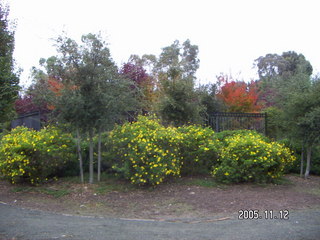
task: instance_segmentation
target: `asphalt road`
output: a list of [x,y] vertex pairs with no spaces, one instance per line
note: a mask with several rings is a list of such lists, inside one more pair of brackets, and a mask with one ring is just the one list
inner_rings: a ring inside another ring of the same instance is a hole
[[93,217],[74,216],[58,214],[34,210],[25,209],[0,203],[0,239],[28,240],[51,240],[55,239],[68,240],[123,240],[146,240],[173,239],[182,240],[186,239],[199,240],[262,240],[320,240],[320,209],[316,210],[307,210],[290,212],[289,220],[270,219],[248,220],[238,220],[236,215],[228,219],[219,219],[222,221],[208,220],[194,220],[173,222],[145,220],[136,220]]

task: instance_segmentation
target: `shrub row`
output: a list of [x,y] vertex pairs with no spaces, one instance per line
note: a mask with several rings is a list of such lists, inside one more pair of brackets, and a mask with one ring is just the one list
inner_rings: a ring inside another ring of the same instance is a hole
[[144,184],[157,185],[164,181],[167,176],[175,176],[195,174],[210,173],[213,163],[217,161],[217,150],[219,140],[212,137],[214,133],[211,129],[198,126],[189,126],[176,128],[174,127],[165,127],[161,125],[157,119],[140,116],[137,122],[125,124],[117,127],[110,133],[111,147],[109,146],[112,152],[111,156],[113,163],[113,169],[125,178],[130,180],[134,184]]
[[239,131],[228,131],[221,133],[215,133],[211,129],[193,125],[176,128],[170,127],[165,128],[157,120],[146,117],[139,117],[137,122],[124,124],[115,128],[110,134],[112,154],[110,154],[114,170],[132,183],[141,185],[146,184],[157,185],[164,181],[164,179],[170,175],[177,176],[184,175],[210,173],[219,181],[228,183],[233,182],[270,182],[279,177],[283,174],[285,166],[293,162],[295,158],[292,154],[289,149],[278,143],[274,142],[270,142],[263,136],[255,132],[243,130]]
[[66,164],[69,159],[74,158],[74,144],[70,135],[63,133],[55,127],[51,127],[45,128],[38,132],[24,127],[17,127],[10,132],[10,133],[3,136],[0,142],[0,174],[13,183],[23,180],[32,184],[43,182],[55,176]]
[[[210,174],[219,181],[228,183],[233,182],[270,182],[282,175],[286,166],[290,165],[295,159],[290,150],[280,143],[271,142],[265,137],[253,131],[242,130],[238,131],[227,131],[220,133],[215,133],[212,129],[194,125],[179,127],[163,127],[155,117],[148,117],[140,116],[135,123],[126,123],[113,129],[108,135],[103,137],[107,151],[103,154],[106,165],[123,178],[128,179],[132,184],[145,185],[157,185],[163,182],[167,177],[206,174]],[[38,132],[22,127],[18,127],[2,137],[0,141],[0,174],[12,182],[23,180],[35,184],[42,182],[57,175],[70,166],[75,166],[75,147],[72,135],[63,133],[55,127],[48,127]]]

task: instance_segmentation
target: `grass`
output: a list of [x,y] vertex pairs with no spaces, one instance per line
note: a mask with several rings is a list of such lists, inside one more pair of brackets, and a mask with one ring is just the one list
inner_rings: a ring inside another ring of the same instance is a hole
[[[71,177],[65,177],[61,178],[56,182],[48,184],[44,184],[37,186],[33,186],[25,184],[16,186],[11,190],[12,192],[31,193],[39,193],[44,194],[58,198],[62,197],[76,191],[82,191],[82,188],[78,188],[81,186],[81,181],[79,176],[75,176]],[[127,192],[135,189],[138,187],[131,185],[128,181],[122,180],[117,177],[113,175],[107,174],[101,174],[101,181],[97,183],[97,177],[95,174],[94,180],[95,180],[94,184],[90,185],[90,189],[92,187],[97,194],[105,194],[116,191],[121,192]],[[89,174],[84,175],[85,184],[88,184]],[[71,188],[75,185],[76,187]]]
[[274,179],[274,184],[281,185],[293,185],[292,181],[284,176],[281,177],[276,179]]
[[34,187],[19,186],[14,188],[10,191],[15,192],[29,192],[33,191],[33,189]]
[[40,193],[52,196],[56,198],[59,198],[69,194],[71,191],[65,188],[58,189],[44,186],[19,186],[14,188],[10,191],[15,192],[31,193],[33,192]]
[[116,191],[119,192],[127,192],[136,189],[135,186],[123,181],[119,182],[121,181],[107,180],[109,181],[102,181],[98,183],[95,184],[95,191],[99,194],[107,194],[107,193]]
[[178,183],[182,185],[191,186],[197,186],[211,188],[219,187],[223,186],[214,179],[210,177],[199,176],[196,177],[186,178],[182,178],[178,179]]
[[305,190],[305,192],[311,194],[315,195],[320,196],[320,189],[318,188],[310,188],[312,189]]

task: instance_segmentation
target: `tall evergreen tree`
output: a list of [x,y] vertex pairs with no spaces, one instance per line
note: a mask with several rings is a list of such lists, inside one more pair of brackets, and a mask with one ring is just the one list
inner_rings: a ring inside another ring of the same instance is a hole
[[13,112],[13,105],[15,100],[18,96],[19,86],[19,79],[17,71],[15,73],[13,54],[15,42],[14,41],[14,32],[8,18],[9,11],[9,7],[0,2],[0,123],[8,120]]
[[202,109],[200,98],[195,89],[195,80],[196,78],[195,73],[199,67],[198,50],[198,45],[192,45],[188,39],[182,45],[176,40],[173,44],[167,47],[163,48],[161,53],[155,65],[156,73],[159,82],[160,98],[159,97],[158,111],[163,120],[174,125],[182,125],[191,122],[200,122],[200,113]]
[[41,61],[46,71],[36,70],[34,75],[41,82],[35,83],[34,90],[45,93],[46,100],[52,105],[59,118],[73,126],[77,133],[78,141],[78,147],[80,170],[82,167],[82,161],[80,145],[80,137],[82,133],[89,137],[89,182],[93,184],[93,172],[94,168],[93,151],[93,137],[98,132],[99,139],[98,152],[98,180],[100,179],[101,161],[101,132],[113,126],[116,121],[120,119],[123,114],[131,108],[135,103],[131,89],[133,83],[119,75],[118,69],[112,59],[107,45],[99,35],[92,34],[82,35],[82,40],[81,44],[65,36],[60,36],[57,40],[57,46],[58,56]]

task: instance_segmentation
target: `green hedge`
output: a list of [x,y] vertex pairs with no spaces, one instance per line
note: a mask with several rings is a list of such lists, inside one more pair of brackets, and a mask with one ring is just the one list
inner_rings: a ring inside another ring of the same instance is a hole
[[184,160],[180,160],[183,164],[181,169],[181,173],[183,176],[194,175],[206,174],[210,174],[213,165],[217,164],[219,152],[222,146],[220,139],[214,138],[215,132],[211,128],[194,125],[190,125],[188,126],[184,126],[177,129],[180,134],[180,139],[181,139],[179,148]]
[[[241,130],[216,133],[211,129],[196,125],[177,127],[164,127],[155,116],[147,117],[139,116],[137,121],[117,126],[108,134],[103,134],[104,146],[106,150],[103,155],[105,165],[122,177],[129,180],[132,184],[143,185],[158,185],[169,177],[186,176],[204,174],[211,174],[216,180],[227,183],[234,182],[269,182],[281,176],[285,170],[295,159],[291,151],[282,144],[270,141],[265,137],[253,131]],[[36,184],[70,171],[74,174],[74,170],[78,170],[75,151],[75,144],[71,135],[65,133],[54,127],[49,127],[37,132],[23,127],[19,127],[0,138],[0,174],[12,182],[25,181]],[[83,149],[86,154],[87,142],[83,141]]]
[[117,126],[110,134],[111,148],[113,164],[113,169],[125,178],[130,180],[134,184],[145,185],[143,184],[157,185],[164,181],[166,177],[171,175],[176,176],[180,176],[181,160],[181,156],[179,148],[180,135],[178,133],[175,128],[168,127],[168,128],[163,127],[156,119],[140,116],[137,122],[131,123],[127,123],[121,126]]
[[62,133],[61,131],[54,127],[45,128],[38,132],[24,127],[17,127],[7,134],[3,136],[0,142],[0,172],[3,177],[9,180],[13,183],[21,181],[25,181],[34,184],[46,181],[48,179],[56,176],[60,170],[64,168],[66,164],[70,159],[74,159],[74,144],[70,135]]
[[220,162],[213,168],[212,175],[219,181],[227,183],[234,182],[270,182],[274,179],[279,178],[284,172],[285,167],[295,161],[295,157],[291,151],[283,145],[275,142],[269,142],[261,135],[249,131],[244,134],[231,135],[225,139],[226,146],[222,149],[219,160]]
[[269,182],[276,178],[280,177],[284,172],[285,167],[293,162],[295,158],[290,150],[283,145],[275,142],[271,142],[265,137],[256,132],[247,130],[233,131],[228,131],[216,134],[212,129],[195,125],[185,126],[177,128],[173,127],[163,127],[155,117],[144,117],[140,116],[137,122],[131,123],[127,123],[121,126],[117,126],[110,134],[109,147],[111,150],[110,156],[114,171],[115,171],[123,177],[130,180],[132,184],[145,185],[143,184],[157,185],[164,181],[168,176],[178,176],[182,175],[186,176],[204,174],[211,174],[219,181],[228,183],[231,182]]

